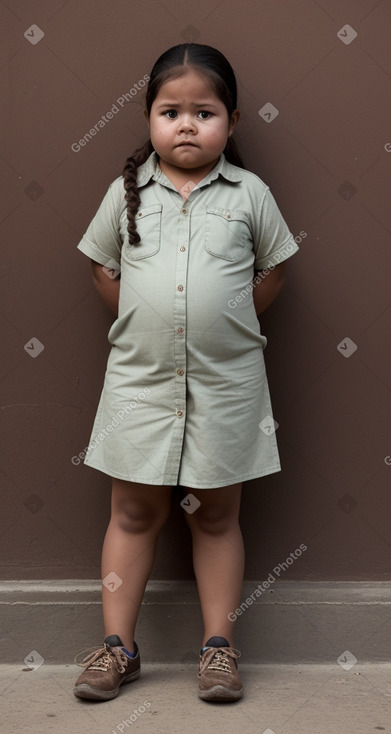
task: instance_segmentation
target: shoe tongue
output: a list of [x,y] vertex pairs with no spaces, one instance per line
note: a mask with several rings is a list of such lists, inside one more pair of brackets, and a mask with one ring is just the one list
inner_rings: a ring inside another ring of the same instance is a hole
[[123,647],[123,643],[118,635],[110,635],[104,639],[104,642],[108,644],[110,647],[114,647],[118,646]]
[[214,636],[210,638],[209,638],[207,642],[205,644],[203,648],[204,649],[207,647],[228,647],[230,646],[229,642],[225,638],[218,636]]

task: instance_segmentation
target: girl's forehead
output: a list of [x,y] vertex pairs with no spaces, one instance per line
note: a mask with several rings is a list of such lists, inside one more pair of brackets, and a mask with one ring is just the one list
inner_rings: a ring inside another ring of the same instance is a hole
[[210,98],[217,98],[216,92],[212,83],[205,74],[201,73],[194,69],[190,69],[180,76],[172,79],[169,79],[162,84],[157,95],[160,98],[169,94],[178,94],[182,96],[185,91],[187,95],[185,96],[199,94],[206,95]]

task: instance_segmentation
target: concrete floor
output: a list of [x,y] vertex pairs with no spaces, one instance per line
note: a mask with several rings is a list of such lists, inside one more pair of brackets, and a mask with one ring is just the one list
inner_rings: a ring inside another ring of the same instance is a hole
[[45,734],[50,731],[59,734],[120,734],[131,731],[170,734],[221,732],[225,734],[358,734],[370,734],[378,731],[391,732],[391,664],[356,664],[348,672],[338,665],[240,665],[240,671],[246,694],[241,701],[231,704],[217,704],[200,701],[196,694],[196,670],[194,665],[143,664],[141,679],[123,687],[116,699],[101,704],[77,699],[72,694],[73,683],[81,670],[74,665],[43,665],[32,671],[23,671],[23,665],[0,665],[1,731],[5,733],[27,731],[31,734]]

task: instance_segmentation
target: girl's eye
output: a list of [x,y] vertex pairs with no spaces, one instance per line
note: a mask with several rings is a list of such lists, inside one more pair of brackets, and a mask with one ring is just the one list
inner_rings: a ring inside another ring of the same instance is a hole
[[[172,110],[167,110],[163,112],[163,115],[167,117],[172,120],[175,119],[178,115],[177,111],[174,109],[170,109]],[[209,119],[212,113],[208,111],[204,110],[202,110],[197,114],[204,120]]]

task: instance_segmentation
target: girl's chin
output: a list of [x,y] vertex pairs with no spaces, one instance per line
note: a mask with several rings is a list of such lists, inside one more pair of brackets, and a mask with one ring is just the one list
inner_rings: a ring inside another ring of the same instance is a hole
[[175,152],[170,151],[166,156],[162,150],[159,154],[160,159],[165,163],[174,167],[180,168],[203,169],[215,163],[221,155],[217,154],[212,157],[207,155],[199,156],[200,152],[198,148],[194,148],[190,147],[175,149]]
[[182,151],[177,155],[170,156],[164,159],[174,165],[178,165],[185,166],[190,165],[195,167],[198,166],[200,167],[207,164],[208,162],[200,158],[190,149],[186,155],[186,151]]

